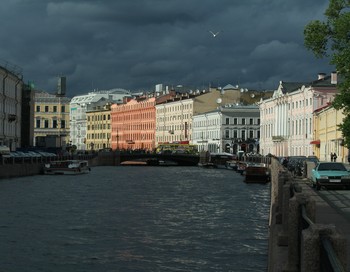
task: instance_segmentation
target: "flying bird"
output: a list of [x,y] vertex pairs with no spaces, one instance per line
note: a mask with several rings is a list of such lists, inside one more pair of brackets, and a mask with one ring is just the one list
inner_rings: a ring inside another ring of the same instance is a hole
[[213,35],[214,39],[218,34],[219,36],[220,31],[214,33],[213,31],[209,30],[208,31]]

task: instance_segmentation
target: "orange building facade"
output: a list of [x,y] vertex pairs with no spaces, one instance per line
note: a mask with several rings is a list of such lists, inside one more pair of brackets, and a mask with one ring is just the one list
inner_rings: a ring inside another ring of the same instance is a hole
[[114,150],[135,150],[139,149],[152,151],[155,147],[155,113],[156,115],[155,106],[156,101],[155,97],[148,98],[144,97],[143,98],[133,99],[129,100],[126,104],[119,104],[121,105],[113,104],[111,107],[111,148]]

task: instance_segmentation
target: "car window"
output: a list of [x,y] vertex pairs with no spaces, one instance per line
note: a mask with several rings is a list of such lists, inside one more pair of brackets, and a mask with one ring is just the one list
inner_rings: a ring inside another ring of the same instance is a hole
[[347,171],[344,165],[340,163],[339,164],[337,163],[323,163],[319,165],[318,170],[321,171],[329,171],[327,170],[333,171],[331,170],[336,171]]

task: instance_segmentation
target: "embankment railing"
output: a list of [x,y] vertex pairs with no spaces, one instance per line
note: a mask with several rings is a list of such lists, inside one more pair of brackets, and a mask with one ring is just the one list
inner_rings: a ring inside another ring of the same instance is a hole
[[[331,239],[326,235],[321,233],[319,234],[320,244],[320,259],[319,257],[320,271],[323,272],[345,272],[344,268],[339,259],[335,251]],[[315,223],[307,216],[306,208],[305,204],[301,204],[301,226],[299,235],[302,236],[302,231],[310,227],[314,226]],[[302,245],[302,241],[300,238],[299,242],[300,248]],[[302,259],[302,256],[299,257]]]
[[281,226],[275,229],[279,232],[271,234],[275,236],[277,240],[277,246],[283,248],[287,248],[285,264],[285,271],[306,271],[310,272],[323,271],[334,271],[338,272],[345,271],[346,263],[346,238],[338,232],[333,224],[328,225],[315,223],[316,211],[316,202],[313,198],[302,191],[302,186],[292,178],[289,172],[282,169],[278,168],[276,180],[272,182],[272,192],[275,199],[274,207],[272,210],[272,216],[276,219],[270,220],[270,224],[272,223]]

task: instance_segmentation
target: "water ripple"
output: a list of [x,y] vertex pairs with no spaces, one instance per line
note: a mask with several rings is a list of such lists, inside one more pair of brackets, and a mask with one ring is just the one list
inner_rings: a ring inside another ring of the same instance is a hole
[[1,257],[0,266],[5,272],[34,271],[75,271],[235,271],[266,271],[267,263],[267,244],[270,191],[269,185],[245,184],[242,176],[232,171],[220,169],[204,169],[193,167],[95,167],[90,174],[78,177],[54,176],[44,176],[26,177],[0,181],[0,198],[2,202],[0,213],[0,253]]

